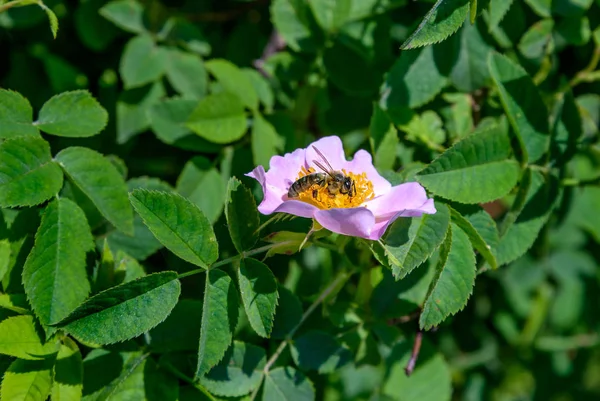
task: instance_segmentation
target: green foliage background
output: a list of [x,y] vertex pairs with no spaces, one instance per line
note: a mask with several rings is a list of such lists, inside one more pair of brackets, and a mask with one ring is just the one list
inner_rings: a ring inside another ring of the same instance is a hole
[[[0,0],[0,331],[0,400],[213,400],[230,399],[297,400],[594,400],[600,398],[600,252],[600,149],[598,145],[600,118],[600,0],[280,0],[264,1]],[[261,188],[244,174],[278,154],[288,153],[326,135],[340,135],[348,156],[362,148],[372,152],[375,166],[393,185],[418,180],[435,199],[437,214],[397,220],[379,243],[318,231],[298,250],[312,224],[309,220],[258,215]]]

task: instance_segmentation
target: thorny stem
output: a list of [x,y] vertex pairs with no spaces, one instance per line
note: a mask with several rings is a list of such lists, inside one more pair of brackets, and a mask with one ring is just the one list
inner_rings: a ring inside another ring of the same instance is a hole
[[[286,336],[284,340],[280,344],[263,369],[261,381],[267,375],[271,367],[277,360],[286,347],[292,340],[293,336],[306,320],[315,310],[339,285],[350,277],[353,272],[340,272],[336,278],[326,287],[312,304],[308,308],[304,313],[299,321]],[[255,399],[261,386],[259,384],[251,395],[251,400]]]

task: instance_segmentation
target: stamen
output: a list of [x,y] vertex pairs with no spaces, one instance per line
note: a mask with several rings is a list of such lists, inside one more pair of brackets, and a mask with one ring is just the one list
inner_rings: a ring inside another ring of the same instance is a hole
[[[368,180],[365,172],[358,174],[341,169],[343,173],[354,181],[356,192],[352,197],[347,194],[343,194],[339,193],[334,195],[330,194],[327,186],[321,187],[316,183],[306,190],[300,193],[298,199],[322,209],[359,207],[366,201],[374,198],[374,194],[372,182]],[[298,179],[315,172],[315,169],[311,167],[308,169],[302,166],[298,175]]]

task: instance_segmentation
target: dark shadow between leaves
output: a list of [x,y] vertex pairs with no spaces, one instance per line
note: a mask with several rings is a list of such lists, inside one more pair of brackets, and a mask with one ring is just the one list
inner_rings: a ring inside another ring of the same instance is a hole
[[55,382],[65,385],[76,386],[82,382],[81,358],[81,354],[77,353],[74,353],[65,358],[57,358],[55,366],[55,374],[54,378]]
[[85,360],[83,363],[84,372],[83,389],[83,396],[89,395],[94,393],[109,385],[112,381],[118,378],[123,370],[124,364],[123,358],[121,354],[114,352],[109,352],[91,359]]

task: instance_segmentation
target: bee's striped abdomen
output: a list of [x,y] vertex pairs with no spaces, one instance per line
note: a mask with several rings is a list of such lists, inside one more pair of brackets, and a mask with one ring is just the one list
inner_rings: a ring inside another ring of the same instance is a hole
[[314,184],[323,185],[325,181],[325,174],[321,173],[313,173],[300,178],[292,184],[288,192],[288,197],[293,198],[298,197],[301,193],[310,189]]

